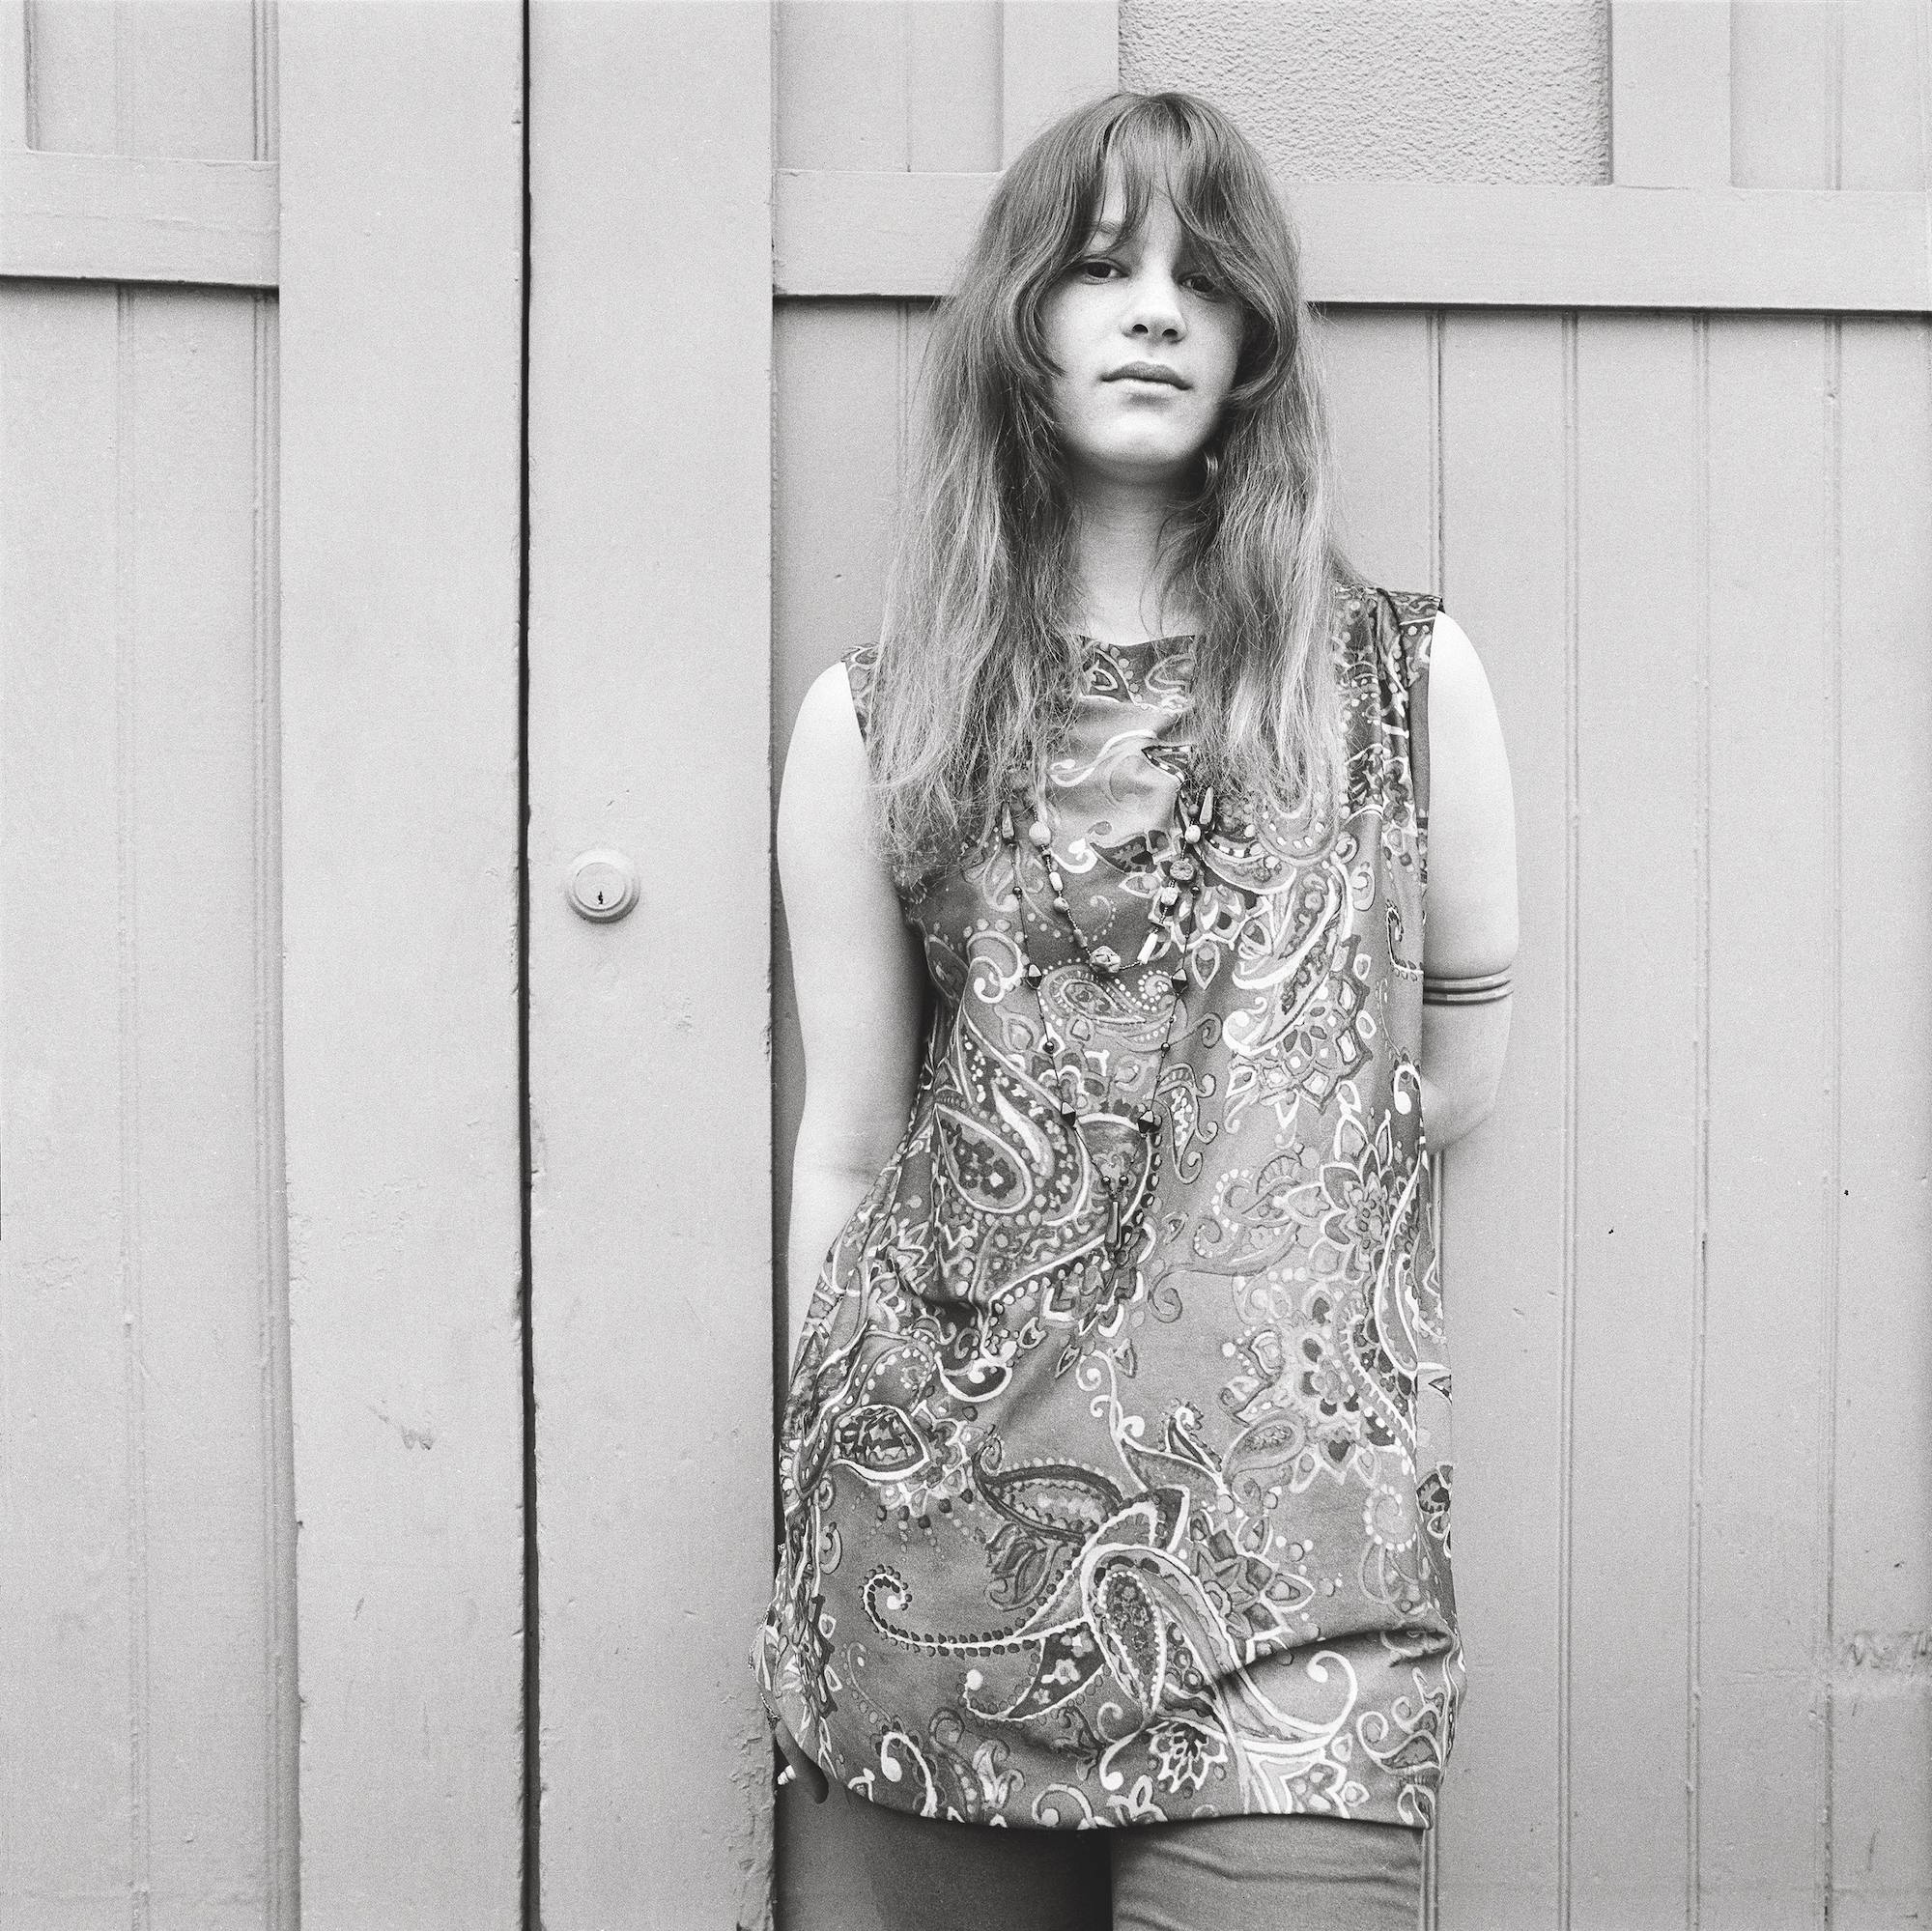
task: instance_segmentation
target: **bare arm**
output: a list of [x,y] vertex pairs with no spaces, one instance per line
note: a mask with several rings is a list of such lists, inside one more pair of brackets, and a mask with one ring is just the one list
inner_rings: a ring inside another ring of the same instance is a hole
[[[1435,621],[1428,678],[1429,848],[1423,969],[1428,980],[1464,980],[1507,971],[1515,961],[1519,935],[1513,795],[1505,748],[1487,678],[1468,637],[1444,613]],[[1493,1105],[1507,1045],[1512,1002],[1507,997],[1475,1005],[1424,1004],[1421,1064],[1425,1126],[1431,1150],[1442,1149],[1483,1121]]]
[[832,1243],[891,1155],[903,1132],[916,1082],[925,976],[917,937],[905,923],[888,869],[871,846],[867,805],[867,762],[843,665],[834,665],[812,684],[795,724],[781,791],[777,849],[806,1059],[806,1101],[795,1151],[787,1256],[790,1353],[794,1355],[816,1276]]

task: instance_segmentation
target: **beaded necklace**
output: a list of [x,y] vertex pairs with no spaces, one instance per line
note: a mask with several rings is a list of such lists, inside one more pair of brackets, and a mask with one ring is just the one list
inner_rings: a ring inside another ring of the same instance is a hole
[[[1175,1041],[1177,1017],[1184,1017],[1189,931],[1205,874],[1197,849],[1214,819],[1214,794],[1211,785],[1191,801],[1189,784],[1183,781],[1173,825],[1131,840],[1125,851],[1151,863],[1153,874],[1148,912],[1149,930],[1131,968],[1111,946],[1091,944],[1072,912],[1062,872],[1052,850],[1052,833],[1043,800],[1021,801],[1032,816],[1025,836],[1051,890],[1050,906],[1066,929],[1081,962],[1097,981],[1120,981],[1138,969],[1143,977],[1131,990],[1137,1004],[1148,1001],[1151,980],[1165,981],[1168,995],[1164,1025],[1144,1097],[1133,1119],[1146,1150],[1138,1173],[1126,1171],[1118,1156],[1089,1157],[1108,1200],[1108,1235],[1095,1271],[1118,1294],[1128,1283],[1148,1207],[1155,1192],[1160,1167],[1160,1114],[1155,1102],[1166,1061]],[[1079,1037],[1063,1034],[1040,994],[1048,973],[1030,954],[1026,930],[1031,906],[1012,800],[1002,805],[998,830],[1011,864],[1018,913],[1016,935],[1022,976],[1039,998],[1042,1039],[1054,1065],[1049,1082],[1065,1127],[1080,1137],[1082,1120],[1117,1121],[1110,1077],[1096,1103],[1083,1112],[1087,1060]],[[1159,958],[1172,958],[1165,971],[1155,969]]]

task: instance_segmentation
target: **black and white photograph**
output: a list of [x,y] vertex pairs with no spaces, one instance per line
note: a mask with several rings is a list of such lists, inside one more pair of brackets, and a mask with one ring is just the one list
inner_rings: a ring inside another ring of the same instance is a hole
[[0,0],[0,1931],[1913,1931],[1932,1911],[1932,0]]

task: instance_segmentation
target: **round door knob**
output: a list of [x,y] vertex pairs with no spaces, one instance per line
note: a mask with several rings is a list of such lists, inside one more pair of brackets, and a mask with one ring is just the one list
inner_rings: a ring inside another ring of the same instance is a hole
[[570,867],[566,892],[573,908],[584,919],[603,923],[623,918],[636,904],[639,895],[637,869],[625,854],[611,850],[594,850],[581,855]]

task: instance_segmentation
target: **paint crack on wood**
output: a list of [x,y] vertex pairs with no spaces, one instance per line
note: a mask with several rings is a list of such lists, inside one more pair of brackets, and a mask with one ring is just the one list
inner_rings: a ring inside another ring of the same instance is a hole
[[426,1424],[419,1426],[411,1425],[390,1414],[378,1404],[366,1404],[368,1411],[384,1424],[394,1430],[409,1449],[432,1450],[437,1439],[434,1428]]

